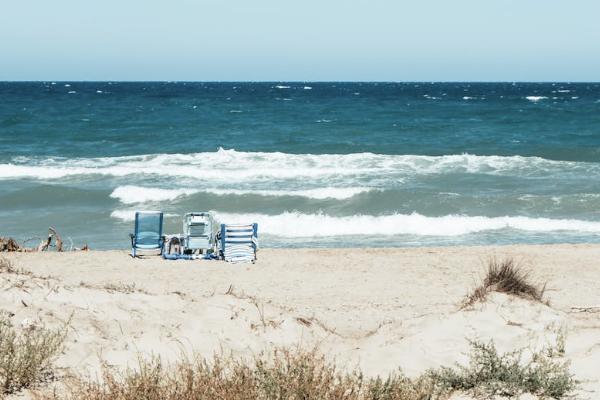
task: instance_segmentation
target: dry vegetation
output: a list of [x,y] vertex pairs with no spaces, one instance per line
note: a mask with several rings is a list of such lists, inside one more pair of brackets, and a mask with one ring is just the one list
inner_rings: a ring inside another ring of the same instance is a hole
[[[67,328],[55,330],[46,329],[42,324],[28,324],[21,329],[16,329],[13,325],[11,319],[15,314],[0,310],[0,397],[16,392],[24,388],[28,388],[42,382],[50,380],[53,376],[52,369],[52,363],[62,350]],[[10,260],[0,256],[0,273],[7,274],[15,274],[24,276],[28,279],[34,279],[31,273],[15,267]]]
[[251,400],[255,399],[274,400],[324,399],[331,400],[425,400],[442,399],[454,391],[468,392],[478,396],[506,395],[515,396],[524,393],[559,399],[569,394],[575,387],[575,382],[569,372],[567,364],[547,356],[547,351],[534,354],[531,362],[523,363],[520,353],[498,354],[493,344],[474,343],[472,344],[471,363],[465,367],[444,368],[427,372],[418,378],[410,379],[399,372],[384,378],[366,378],[358,371],[351,373],[337,371],[334,364],[327,362],[323,356],[315,352],[277,351],[268,356],[264,355],[250,361],[218,356],[209,361],[199,358],[194,361],[184,360],[173,366],[166,366],[158,359],[140,362],[139,368],[119,373],[106,368],[102,381],[82,380],[71,386],[65,398],[93,400],[202,400],[207,399]]
[[0,317],[0,395],[12,393],[52,378],[52,362],[60,352],[65,338],[65,330],[49,330],[42,326],[36,326],[32,325],[20,331],[16,330],[11,324],[9,315],[3,314]]
[[0,256],[0,272],[11,273],[15,273],[17,272],[11,260],[8,259],[4,257]]
[[71,387],[70,399],[105,400],[131,400],[135,399],[156,400],[175,400],[226,399],[230,400],[277,399],[344,399],[348,400],[369,399],[428,399],[432,389],[427,383],[413,382],[400,375],[392,376],[385,381],[364,379],[360,373],[346,374],[338,372],[334,366],[326,362],[323,357],[313,352],[300,352],[278,351],[269,357],[263,356],[249,362],[225,357],[217,356],[209,362],[201,358],[192,362],[185,360],[170,368],[165,366],[157,359],[141,363],[137,370],[128,370],[121,374],[116,374],[106,370],[103,383],[91,381],[83,382]]
[[524,269],[523,266],[511,259],[506,259],[499,262],[495,259],[491,259],[488,264],[486,274],[481,284],[466,296],[462,304],[463,308],[485,300],[490,292],[499,292],[533,300],[543,302],[546,284],[533,283],[529,272]]

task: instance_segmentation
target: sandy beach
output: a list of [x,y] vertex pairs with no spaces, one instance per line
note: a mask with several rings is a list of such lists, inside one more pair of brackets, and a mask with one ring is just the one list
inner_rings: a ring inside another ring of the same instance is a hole
[[[372,249],[262,249],[257,264],[229,264],[218,261],[166,261],[154,256],[133,260],[126,251],[100,251],[57,253],[4,253],[4,257],[12,261],[17,272],[1,274],[0,308],[14,314],[11,318],[14,324],[57,326],[71,320],[65,348],[58,360],[59,378],[74,374],[98,374],[102,362],[118,367],[134,366],[139,355],[159,355],[166,360],[176,360],[184,353],[197,353],[209,357],[216,352],[232,353],[238,356],[251,356],[276,347],[300,346],[308,349],[316,347],[346,370],[359,367],[367,375],[387,374],[399,368],[410,376],[415,376],[429,368],[465,362],[469,339],[493,340],[499,350],[536,349],[555,343],[561,332],[566,333],[565,357],[571,362],[571,371],[580,382],[579,398],[594,399],[600,397],[600,308],[600,288],[599,245],[566,245]],[[466,293],[478,283],[490,258],[512,257],[531,270],[534,278],[547,284],[548,305],[494,292],[486,302],[461,310],[460,305]]]
[[600,400],[600,24],[600,1],[341,1],[59,1],[3,1],[0,18],[0,172],[0,400]]

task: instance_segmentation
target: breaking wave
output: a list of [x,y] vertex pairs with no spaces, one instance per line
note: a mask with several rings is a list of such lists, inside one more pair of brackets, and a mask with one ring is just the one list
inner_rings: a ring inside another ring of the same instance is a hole
[[538,176],[554,176],[558,173],[593,174],[600,175],[600,165],[595,163],[550,160],[538,157],[510,156],[483,156],[467,154],[435,156],[413,155],[389,155],[369,153],[337,154],[290,154],[278,152],[248,152],[220,149],[218,151],[186,154],[157,154],[117,157],[89,158],[34,158],[20,157],[9,163],[0,164],[0,179],[26,178],[44,180],[59,179],[72,176],[87,176],[94,175],[118,177],[149,176],[185,178],[222,183],[295,179],[319,179],[326,178],[339,181],[344,186],[348,186],[348,179],[356,178],[385,184],[417,175],[463,173],[473,173],[499,175]]
[[527,96],[526,99],[533,102],[539,102],[537,101],[548,99],[548,97],[546,96]]
[[119,186],[110,195],[111,198],[118,199],[121,203],[128,204],[135,204],[153,201],[157,202],[164,201],[170,201],[180,197],[194,194],[199,191],[192,189],[171,189],[151,188],[135,186]]
[[111,198],[117,199],[124,204],[137,204],[149,202],[171,201],[181,197],[192,195],[198,193],[208,193],[221,196],[232,195],[285,196],[296,196],[314,199],[332,199],[341,200],[350,198],[358,194],[368,192],[375,189],[360,187],[338,188],[330,187],[300,190],[260,190],[226,189],[211,188],[203,189],[171,189],[153,188],[127,185],[117,187],[110,195]]
[[[240,214],[215,212],[216,217],[220,222],[240,223],[258,222],[260,233],[287,238],[327,237],[338,236],[365,235],[391,236],[396,235],[437,236],[457,236],[480,232],[507,229],[534,232],[573,232],[593,234],[600,234],[600,222],[570,219],[533,218],[521,216],[494,217],[451,215],[436,217],[425,216],[417,213],[409,214],[395,214],[375,216],[368,215],[334,216],[322,214],[305,214],[297,212],[287,212],[277,215],[255,214]],[[110,216],[125,221],[133,221],[135,210],[115,210]]]

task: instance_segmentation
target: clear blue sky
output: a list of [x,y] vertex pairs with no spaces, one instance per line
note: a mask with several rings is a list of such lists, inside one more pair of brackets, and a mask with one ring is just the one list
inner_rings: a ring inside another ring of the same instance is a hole
[[281,81],[291,80],[466,81],[496,80],[511,81],[600,81],[600,0],[226,0],[0,0],[0,80],[258,80]]

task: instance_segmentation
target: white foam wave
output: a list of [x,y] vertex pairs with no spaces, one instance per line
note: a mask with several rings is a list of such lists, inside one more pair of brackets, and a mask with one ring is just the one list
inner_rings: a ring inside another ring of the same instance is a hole
[[358,194],[368,192],[376,189],[361,187],[340,188],[330,187],[323,188],[319,188],[302,190],[250,190],[228,189],[205,189],[206,192],[219,195],[246,195],[248,194],[264,196],[296,196],[317,199],[334,199],[341,200],[350,198]]
[[170,189],[152,188],[128,185],[117,187],[110,195],[110,197],[118,199],[121,203],[128,204],[132,204],[148,202],[152,201],[156,202],[165,201],[170,201],[182,196],[190,195],[198,192],[197,190],[189,189]]
[[186,178],[204,182],[210,181],[216,186],[228,186],[233,183],[271,182],[275,180],[328,179],[328,186],[382,186],[414,176],[434,174],[475,173],[498,175],[539,176],[545,177],[566,174],[594,176],[600,175],[600,165],[593,163],[549,160],[537,157],[507,156],[480,156],[467,154],[436,156],[408,155],[388,155],[368,153],[338,154],[291,154],[276,152],[243,152],[220,149],[214,152],[183,154],[157,154],[117,157],[91,158],[31,158],[23,157],[13,159],[12,163],[0,164],[0,179],[28,178],[46,180],[77,176],[97,175],[117,177],[134,176],[150,176]]
[[275,87],[275,88],[280,89],[289,89],[290,87],[291,86],[278,85],[276,86]]
[[[135,219],[135,215],[136,211],[142,211],[142,210],[132,209],[125,209],[121,210],[115,210],[109,215],[113,218],[118,219],[125,222],[134,221]],[[177,217],[177,214],[167,213],[163,215],[166,217]],[[144,210],[145,211],[150,211],[148,210]]]
[[130,221],[134,221],[135,217],[135,214],[136,210],[115,210],[113,211],[112,211],[110,216],[115,219],[119,219],[126,222]]
[[543,96],[527,96],[526,99],[533,102],[537,102],[541,100],[547,99],[549,97]]
[[124,204],[139,204],[149,202],[171,201],[181,197],[192,195],[198,193],[209,193],[221,196],[232,195],[287,196],[296,196],[317,199],[332,199],[341,200],[350,198],[358,194],[378,189],[359,187],[340,188],[330,187],[301,190],[252,190],[211,188],[203,189],[173,189],[153,188],[127,185],[117,187],[110,195],[111,198],[117,199]]
[[[450,215],[438,217],[430,217],[415,213],[411,214],[395,214],[378,216],[358,215],[338,217],[321,214],[306,214],[295,212],[288,212],[276,215],[256,214],[236,214],[215,212],[216,219],[224,223],[235,223],[258,222],[260,233],[289,238],[345,236],[352,235],[385,235],[389,236],[405,234],[423,236],[453,236],[504,229],[512,229],[533,232],[568,232],[600,234],[600,222],[570,219],[533,218],[521,216],[494,217]],[[110,216],[126,221],[133,221],[134,210],[115,210]]]
[[407,234],[423,236],[455,236],[485,231],[509,228],[525,231],[543,232],[562,231],[568,231],[592,233],[600,233],[600,222],[564,219],[533,218],[525,217],[494,217],[449,215],[440,217],[429,217],[418,214],[398,214],[379,216],[358,215],[343,217],[336,217],[319,214],[303,214],[295,212],[290,212],[277,215],[251,214],[236,214],[216,213],[217,218],[222,222],[258,222],[260,232],[282,237],[316,237],[358,235],[394,235]]

